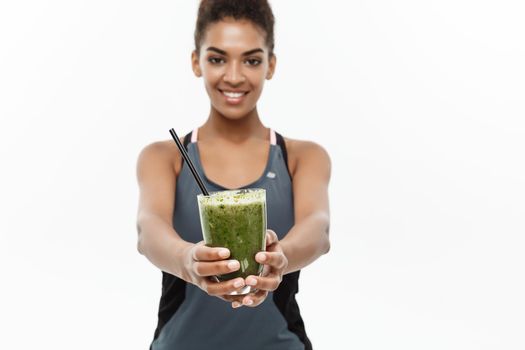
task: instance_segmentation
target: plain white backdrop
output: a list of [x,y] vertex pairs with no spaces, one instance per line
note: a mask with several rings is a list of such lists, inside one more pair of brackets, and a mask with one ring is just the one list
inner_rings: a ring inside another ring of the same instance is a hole
[[[276,21],[277,70],[273,80],[267,83],[258,107],[264,124],[289,137],[314,141],[325,147],[332,157],[331,206],[331,252],[303,270],[298,298],[308,333],[315,349],[406,350],[524,349],[525,309],[525,237],[525,82],[524,5],[519,1],[407,1],[272,0]],[[152,338],[161,288],[161,273],[136,251],[136,216],[138,191],[135,174],[136,157],[145,144],[168,138],[172,126],[182,135],[204,122],[210,107],[202,80],[194,77],[189,65],[198,1],[79,1],[5,1],[0,4],[0,349],[147,349]]]

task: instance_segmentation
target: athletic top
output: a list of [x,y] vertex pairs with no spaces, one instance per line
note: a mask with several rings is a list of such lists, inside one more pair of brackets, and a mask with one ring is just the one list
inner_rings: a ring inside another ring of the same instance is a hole
[[[298,291],[299,271],[284,275],[281,284],[274,292],[270,292],[264,302],[256,307],[244,307],[233,309],[230,303],[209,295],[196,286],[163,271],[162,276],[162,288],[158,316],[158,323],[150,349],[155,350],[204,350],[215,349],[244,350],[248,348],[260,350],[310,350],[312,346],[307,336],[295,296]],[[287,165],[287,155],[284,140],[280,134],[270,130],[270,152],[265,170],[258,180],[241,188],[262,188],[266,190],[267,212],[267,228],[275,231],[280,241],[294,225],[294,209],[291,177]],[[184,240],[194,243],[203,240],[198,209],[197,196],[200,190],[188,166],[184,163],[176,183],[176,203],[173,215],[173,227]],[[197,144],[198,128],[184,137],[184,146],[209,192],[227,189],[209,180],[203,170],[199,155]]]

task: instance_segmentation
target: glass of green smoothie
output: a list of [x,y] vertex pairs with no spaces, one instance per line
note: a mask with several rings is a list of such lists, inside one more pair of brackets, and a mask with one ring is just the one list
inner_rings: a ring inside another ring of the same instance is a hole
[[[211,192],[209,196],[201,194],[197,195],[203,237],[206,245],[210,247],[224,247],[230,249],[230,258],[240,261],[240,269],[234,272],[223,275],[215,276],[218,282],[240,277],[245,278],[250,275],[260,276],[263,266],[255,261],[255,255],[260,251],[264,251],[266,246],[267,213],[266,208],[266,191],[262,189],[242,189]],[[246,286],[241,289],[230,294],[232,295],[242,295],[257,291],[252,286]]]

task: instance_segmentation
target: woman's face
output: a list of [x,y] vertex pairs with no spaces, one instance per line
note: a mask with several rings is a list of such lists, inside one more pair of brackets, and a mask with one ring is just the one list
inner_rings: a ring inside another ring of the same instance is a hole
[[202,76],[213,108],[226,118],[233,119],[238,119],[245,116],[255,109],[258,100],[262,92],[265,79],[271,79],[275,68],[276,59],[274,55],[269,59],[263,31],[250,22],[241,20],[226,19],[212,24],[207,28],[198,56],[195,50],[192,54],[192,67],[197,78]]

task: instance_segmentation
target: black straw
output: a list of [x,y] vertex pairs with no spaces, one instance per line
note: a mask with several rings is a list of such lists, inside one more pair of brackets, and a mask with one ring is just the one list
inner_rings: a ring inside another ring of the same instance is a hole
[[169,130],[171,135],[176,143],[179,149],[179,150],[190,169],[202,192],[205,196],[209,196],[209,193],[206,188],[202,180],[198,174],[195,168],[184,147],[181,143],[174,129],[173,128]]

